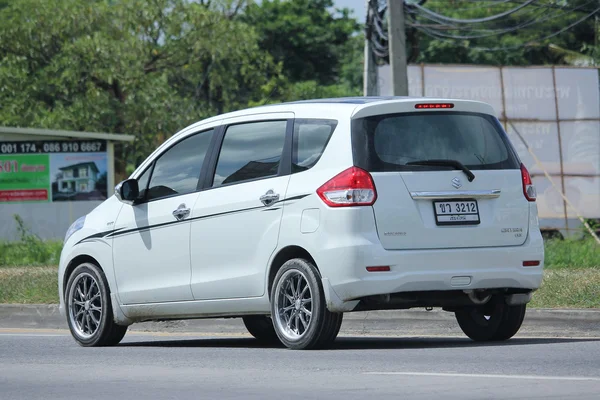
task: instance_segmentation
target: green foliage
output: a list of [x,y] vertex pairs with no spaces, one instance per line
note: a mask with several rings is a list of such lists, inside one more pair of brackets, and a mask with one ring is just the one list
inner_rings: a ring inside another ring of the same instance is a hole
[[242,20],[255,28],[259,36],[260,47],[271,54],[276,62],[282,63],[286,77],[292,82],[313,80],[321,84],[331,84],[336,82],[340,75],[346,50],[345,46],[351,36],[359,27],[357,21],[351,18],[347,9],[340,10],[338,15],[334,15],[327,10],[334,5],[332,0],[264,0],[260,3],[251,4],[241,16]]
[[144,157],[162,140],[187,124],[205,117],[246,106],[249,102],[264,97],[263,87],[280,74],[280,68],[268,53],[260,50],[254,29],[246,24],[202,5],[184,0],[123,0],[110,2],[102,0],[19,0],[0,10],[0,124],[7,125],[125,133],[134,134],[137,139],[133,145],[123,148],[118,160]]
[[570,269],[579,268],[587,268],[600,269],[600,247],[593,238],[588,237],[582,240],[567,239],[563,240],[552,239],[545,242],[545,267],[551,269],[561,269],[566,268]]
[[[135,143],[117,148],[116,169],[121,173],[144,158],[163,140],[188,124],[216,114],[269,102],[297,99],[297,95],[316,97],[333,93],[341,95],[354,94],[359,75],[345,66],[349,38],[359,25],[344,10],[335,16],[326,9],[332,4],[330,0],[265,1],[260,5],[251,4],[243,15],[245,0],[154,0],[21,0],[1,2],[0,10],[0,125],[134,134]],[[312,80],[328,88],[314,87]]]
[[0,242],[0,265],[7,266],[40,265],[54,265],[58,264],[62,247],[62,242],[56,241],[44,241],[30,231],[20,216],[14,215],[15,220],[17,224],[17,229],[19,237],[19,241],[15,242]]

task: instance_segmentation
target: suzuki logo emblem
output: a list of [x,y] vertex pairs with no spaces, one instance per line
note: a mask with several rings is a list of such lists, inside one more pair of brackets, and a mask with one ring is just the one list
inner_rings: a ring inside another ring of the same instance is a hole
[[459,189],[462,185],[461,181],[458,177],[454,177],[456,178],[453,178],[451,182],[452,182],[452,186],[457,189]]

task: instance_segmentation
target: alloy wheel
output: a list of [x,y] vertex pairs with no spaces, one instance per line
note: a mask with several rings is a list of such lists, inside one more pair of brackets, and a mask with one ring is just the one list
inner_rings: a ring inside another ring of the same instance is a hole
[[294,269],[286,272],[279,281],[274,294],[275,308],[276,312],[274,316],[275,322],[278,326],[278,330],[289,340],[297,340],[304,336],[310,325],[313,311],[312,304],[312,292],[306,276],[301,272]]
[[71,324],[78,336],[85,339],[89,338],[97,332],[101,323],[103,310],[102,297],[98,283],[94,277],[88,273],[81,273],[75,280],[71,286],[68,298],[69,316]]

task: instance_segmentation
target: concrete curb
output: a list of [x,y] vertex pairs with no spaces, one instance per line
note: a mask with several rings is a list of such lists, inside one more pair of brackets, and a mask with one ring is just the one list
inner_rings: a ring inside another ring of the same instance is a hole
[[[398,311],[381,311],[345,313],[341,334],[352,335],[445,335],[463,335],[452,314],[438,309],[427,311],[420,309]],[[579,337],[600,337],[600,309],[528,309],[525,321],[519,335],[524,336]],[[34,305],[0,304],[0,329],[67,329],[66,320],[59,314],[58,305]],[[243,334],[247,333],[242,321],[238,319],[211,319],[139,323],[132,325],[131,330],[146,332],[178,332]]]

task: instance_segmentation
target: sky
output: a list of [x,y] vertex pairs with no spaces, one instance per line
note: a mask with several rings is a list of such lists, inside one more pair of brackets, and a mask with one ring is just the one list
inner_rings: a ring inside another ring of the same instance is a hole
[[358,19],[359,22],[364,23],[366,15],[366,8],[365,4],[366,4],[365,0],[334,0],[336,8],[348,8],[354,10],[354,17]]

